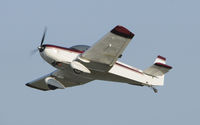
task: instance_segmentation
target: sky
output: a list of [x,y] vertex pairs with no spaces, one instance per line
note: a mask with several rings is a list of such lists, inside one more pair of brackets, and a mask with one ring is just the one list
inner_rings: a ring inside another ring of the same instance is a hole
[[[0,125],[12,125],[16,124],[25,125],[64,125],[68,124],[73,125],[122,125],[126,124],[155,125],[182,124],[180,125],[196,124],[200,124],[200,102],[199,98],[200,94],[200,85],[199,81],[200,61],[199,55],[200,51],[200,15],[199,0],[97,0],[12,0],[0,0],[0,55],[1,59],[0,72],[1,77],[0,82]],[[152,65],[157,55],[163,56],[167,58],[167,64],[174,67],[165,77],[165,85],[162,87],[157,87],[159,92],[156,95],[149,87],[140,87],[122,83],[102,81],[97,80],[81,86],[73,87],[62,90],[50,91],[46,92],[26,87],[25,84],[41,76],[56,70],[40,57],[39,52],[31,56],[30,52],[39,46],[43,31],[45,26],[48,27],[45,43],[58,45],[68,47],[79,44],[91,45],[117,25],[121,25],[127,28],[135,34],[135,36],[130,43],[124,52],[121,61],[128,64],[143,70]]]

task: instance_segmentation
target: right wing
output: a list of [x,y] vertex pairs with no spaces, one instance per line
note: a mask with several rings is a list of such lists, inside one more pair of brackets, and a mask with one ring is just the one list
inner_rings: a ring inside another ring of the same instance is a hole
[[116,62],[126,47],[132,38],[133,38],[134,34],[127,29],[122,26],[117,26],[113,29],[102,38],[86,51],[82,54],[81,54],[80,58],[82,58],[88,60],[92,62],[98,63],[106,65],[111,66]]
[[67,88],[65,87],[70,87],[84,84],[93,80],[93,79],[82,77],[81,76],[69,71],[59,70],[57,70],[49,74],[37,79],[26,84],[28,86],[32,88],[33,88],[45,91],[49,90],[62,89]]

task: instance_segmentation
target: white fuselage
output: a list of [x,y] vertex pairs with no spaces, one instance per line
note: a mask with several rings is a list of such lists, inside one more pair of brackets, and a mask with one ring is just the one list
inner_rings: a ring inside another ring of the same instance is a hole
[[[135,85],[143,85],[151,83],[159,84],[160,83],[164,81],[159,81],[158,79],[154,79],[150,76],[147,75],[143,73],[143,71],[127,65],[117,61],[113,66],[108,72],[103,72],[92,70],[92,73],[89,74],[85,73],[80,74],[81,76],[82,77],[94,79],[112,81],[119,82],[123,82]],[[45,47],[44,51],[40,52],[40,54],[44,60],[53,66],[58,69],[65,70],[69,70],[69,68],[73,68],[70,66],[71,62],[72,62],[78,58],[81,53],[84,53],[81,51],[75,50],[61,47],[52,45],[45,45]],[[68,72],[72,71],[74,70],[71,70]]]
[[[71,62],[77,58],[80,53],[75,51],[60,48],[52,46],[46,46],[45,50],[42,52],[40,52],[41,57],[47,62],[50,64],[54,63],[55,62],[61,62],[66,64],[70,64]],[[57,69],[57,66],[56,67]]]
[[118,61],[117,60],[121,57],[123,52],[134,36],[134,34],[123,26],[118,25],[105,35],[92,46],[90,47],[86,45],[75,45],[70,48],[66,48],[54,45],[44,44],[43,45],[47,29],[45,28],[43,35],[38,49],[42,58],[48,63],[58,69],[53,72],[47,75],[26,84],[27,86],[38,89],[43,90],[54,90],[58,88],[62,89],[73,86],[81,85],[96,80],[100,80],[118,82],[128,83],[133,85],[144,86],[150,86],[148,87],[156,86],[160,86],[164,85],[164,74],[168,72],[172,67],[165,64],[166,58],[158,55],[153,65],[143,71]]

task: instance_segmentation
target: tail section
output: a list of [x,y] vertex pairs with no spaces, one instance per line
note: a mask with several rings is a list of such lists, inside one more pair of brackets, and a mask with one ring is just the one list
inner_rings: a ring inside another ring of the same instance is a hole
[[172,70],[172,67],[168,65],[166,65],[166,58],[162,57],[163,56],[158,56],[155,61],[153,65],[145,70],[143,72],[147,75],[154,77],[156,77],[156,80],[152,80],[151,84],[150,82],[149,84],[153,86],[153,85],[162,86],[164,85],[164,76],[171,68]]
[[161,76],[168,72],[171,68],[172,70],[172,67],[168,65],[166,65],[166,58],[162,57],[163,56],[158,56],[155,61],[153,65],[145,70],[144,71],[145,74],[156,77],[159,76]]
[[159,57],[158,55],[154,63],[161,63],[166,64],[166,58],[159,55]]
[[173,67],[166,65],[166,58],[162,57],[163,56],[158,56],[155,61],[154,64],[145,70],[143,71],[117,61],[113,66],[108,72],[108,76],[107,77],[102,75],[102,80],[107,80],[112,81],[130,83],[128,84],[143,86],[147,86],[153,89],[155,93],[156,91],[157,93],[157,89],[153,87],[158,86],[163,86],[164,84],[164,79],[165,73],[167,73]]

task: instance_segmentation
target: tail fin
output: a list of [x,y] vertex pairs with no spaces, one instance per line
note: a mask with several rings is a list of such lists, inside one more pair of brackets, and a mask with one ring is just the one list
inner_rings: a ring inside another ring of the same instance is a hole
[[161,63],[166,64],[166,58],[159,55],[159,57],[158,55],[154,63]]
[[153,65],[145,70],[143,72],[148,75],[154,77],[159,78],[156,80],[159,80],[155,83],[152,83],[152,85],[162,85],[160,86],[164,85],[164,74],[167,73],[171,68],[172,70],[172,67],[168,65],[166,65],[166,58],[159,55],[159,57],[158,55]]

